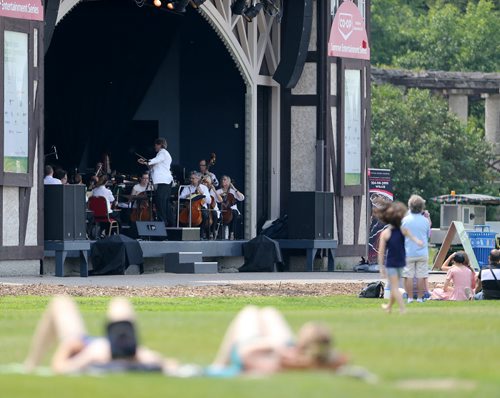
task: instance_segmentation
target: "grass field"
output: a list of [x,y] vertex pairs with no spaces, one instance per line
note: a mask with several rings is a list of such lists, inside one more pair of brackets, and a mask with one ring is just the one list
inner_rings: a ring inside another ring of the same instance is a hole
[[[429,302],[411,305],[406,315],[387,315],[380,310],[381,300],[338,297],[285,298],[133,299],[138,314],[141,341],[146,345],[165,354],[190,363],[208,364],[213,357],[227,325],[236,312],[246,304],[273,305],[282,310],[295,330],[306,320],[320,320],[329,324],[334,332],[338,348],[350,355],[353,364],[365,367],[378,375],[380,380],[375,386],[357,380],[321,372],[294,372],[263,378],[208,379],[204,378],[174,379],[154,374],[108,375],[104,377],[82,376],[48,377],[14,374],[0,374],[0,394],[2,398],[23,397],[152,397],[377,397],[500,397],[500,302]],[[43,297],[0,297],[0,364],[21,362],[26,352],[33,329],[49,298]],[[102,335],[104,313],[108,300],[104,298],[77,298],[91,334]],[[417,389],[401,386],[412,380],[416,381]]]

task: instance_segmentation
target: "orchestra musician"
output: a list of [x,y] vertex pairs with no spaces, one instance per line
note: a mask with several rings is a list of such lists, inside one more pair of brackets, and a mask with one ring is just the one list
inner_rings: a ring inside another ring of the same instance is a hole
[[140,164],[147,165],[152,168],[152,183],[154,184],[156,191],[156,205],[158,217],[169,226],[173,226],[174,224],[170,204],[171,190],[173,179],[170,169],[172,161],[172,158],[170,154],[167,150],[167,142],[165,138],[161,137],[155,140],[154,145],[157,154],[155,158],[148,160],[139,157],[138,161]]
[[217,203],[222,203],[222,198],[217,192],[211,180],[210,176],[207,175],[201,178],[201,183],[207,187],[210,193],[211,197],[210,211],[211,211],[212,224],[210,227],[210,237],[215,239],[218,231],[217,225],[220,223],[221,217],[221,213]]
[[206,160],[202,159],[199,163],[199,170],[202,176],[202,177],[209,176],[211,179],[213,186],[217,187],[219,186],[219,182],[216,177],[215,174],[209,171],[209,164]]
[[102,175],[98,180],[98,181],[95,186],[95,187],[92,191],[92,196],[99,197],[103,197],[106,199],[107,203],[108,212],[109,214],[113,213],[112,208],[113,202],[114,204],[115,198],[111,190],[106,187],[106,182],[107,184],[108,179],[107,175]]
[[153,189],[153,187],[149,182],[149,175],[146,171],[146,173],[143,173],[139,182],[133,186],[131,193],[131,196],[136,196],[141,193],[144,192],[149,191]]
[[[216,192],[221,196],[222,200],[222,210],[227,211],[230,209],[232,213],[232,217],[231,221],[228,226],[229,230],[229,239],[234,241],[235,237],[235,228],[237,220],[240,215],[237,205],[236,201],[242,202],[245,198],[244,194],[235,188],[230,177],[226,175],[223,175],[221,181],[221,187]],[[232,194],[236,202],[233,204],[226,210],[224,205],[227,200],[229,194]]]
[[201,226],[202,234],[202,239],[208,239],[210,231],[209,218],[209,207],[212,201],[212,197],[208,189],[205,185],[201,184],[201,173],[194,171],[190,175],[190,180],[191,184],[187,186],[182,189],[179,195],[179,199],[187,199],[192,195],[199,194],[204,196],[204,198],[201,202],[201,206],[202,222]]

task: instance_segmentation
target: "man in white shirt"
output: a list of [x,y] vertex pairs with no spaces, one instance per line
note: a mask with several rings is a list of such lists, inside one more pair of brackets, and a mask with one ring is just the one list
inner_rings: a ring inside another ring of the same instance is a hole
[[156,204],[158,217],[169,226],[173,226],[174,225],[170,204],[171,189],[173,178],[170,169],[172,158],[167,149],[167,142],[165,138],[160,137],[154,141],[155,150],[157,154],[155,158],[148,160],[142,158],[138,159],[139,164],[147,165],[152,168],[152,183],[154,184],[156,191]]
[[201,174],[197,172],[193,171],[190,176],[191,185],[184,187],[179,195],[179,199],[185,199],[194,194],[199,194],[204,196],[204,198],[201,202],[202,210],[201,208],[202,218],[202,222],[201,226],[202,230],[202,238],[208,238],[210,225],[209,224],[209,211],[208,209],[212,201],[212,197],[207,187],[200,183],[201,179]]
[[61,180],[57,179],[53,177],[54,172],[53,168],[49,165],[46,165],[44,169],[44,185],[62,185]]
[[92,191],[92,196],[99,197],[103,197],[106,199],[107,203],[108,213],[112,213],[113,212],[111,207],[115,200],[115,199],[112,193],[105,185],[108,180],[107,176],[102,176],[99,180],[96,186]]

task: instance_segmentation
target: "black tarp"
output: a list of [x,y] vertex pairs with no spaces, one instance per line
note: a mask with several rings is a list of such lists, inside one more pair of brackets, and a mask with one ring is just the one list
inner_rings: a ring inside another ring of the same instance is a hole
[[245,260],[244,265],[239,268],[239,272],[275,272],[277,269],[277,265],[281,266],[282,262],[282,257],[280,248],[277,242],[264,235],[259,235],[243,245],[243,252]]
[[124,275],[126,269],[131,265],[138,265],[140,268],[140,273],[143,274],[143,252],[138,242],[124,235],[113,235],[110,237],[99,240],[92,245],[91,250],[91,259],[93,270],[88,273],[92,275]]

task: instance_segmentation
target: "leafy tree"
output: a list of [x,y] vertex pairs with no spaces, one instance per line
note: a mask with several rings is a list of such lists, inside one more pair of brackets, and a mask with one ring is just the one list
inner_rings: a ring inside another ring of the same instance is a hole
[[492,157],[490,146],[484,141],[482,131],[476,128],[465,128],[448,110],[446,101],[432,94],[427,90],[410,89],[406,92],[390,85],[372,87],[372,167],[391,169],[395,196],[399,200],[405,201],[414,193],[426,198],[448,193],[453,189],[458,193],[491,193],[495,194],[488,162]]
[[403,68],[456,71],[480,71],[491,72],[500,70],[500,13],[498,1],[490,0],[372,0],[371,33],[372,63],[376,65],[389,65]]

